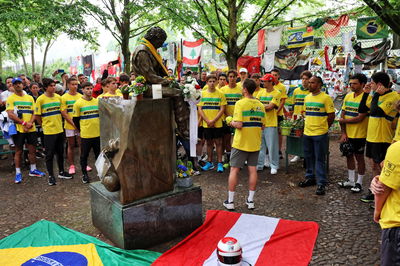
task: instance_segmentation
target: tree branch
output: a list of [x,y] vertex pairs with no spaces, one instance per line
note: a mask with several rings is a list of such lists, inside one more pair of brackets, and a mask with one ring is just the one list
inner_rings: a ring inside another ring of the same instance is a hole
[[216,17],[217,17],[218,23],[220,27],[221,32],[220,39],[227,41],[227,39],[225,38],[223,25],[222,24],[221,18],[220,18],[217,6],[218,6],[217,4],[217,0],[213,0],[213,4],[215,9]]
[[194,0],[194,2],[198,7],[203,14],[204,17],[214,33],[218,36],[222,35],[220,34],[222,33],[219,33],[213,25],[213,24],[208,17],[208,15],[203,6],[200,2],[199,4],[199,0]]
[[[131,29],[130,32],[131,33],[137,32],[136,31],[141,29],[145,27],[148,29],[148,28],[161,22],[167,19],[163,18],[161,19],[157,20],[159,21],[153,22],[151,23],[143,26],[137,27],[139,28]],[[137,35],[133,36],[130,36],[131,38],[137,36]]]
[[[251,29],[249,33],[252,33],[252,29],[253,31],[256,24],[257,25],[267,10],[270,5],[272,1],[273,0],[267,0],[269,1],[265,3],[264,7],[261,8],[261,13],[260,11],[252,21],[251,28]],[[238,33],[240,36],[247,27],[243,27]]]

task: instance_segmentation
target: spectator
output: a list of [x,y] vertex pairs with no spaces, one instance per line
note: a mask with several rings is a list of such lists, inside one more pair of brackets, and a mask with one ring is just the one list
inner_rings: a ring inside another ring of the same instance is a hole
[[117,82],[116,78],[112,77],[108,77],[105,81],[106,92],[98,96],[98,98],[103,98],[103,97],[107,98],[114,97],[122,97],[122,93],[121,92],[117,92]]
[[207,73],[206,71],[202,71],[201,74],[201,76],[199,80],[197,80],[198,83],[201,88],[203,89],[204,85],[205,87],[207,83],[206,79],[207,77]]
[[239,83],[240,81],[240,84],[242,87],[244,80],[248,78],[248,70],[245,68],[240,68],[239,73],[239,77],[237,81]]
[[261,86],[261,74],[259,73],[254,73],[253,75],[252,73],[251,79],[255,81],[256,87],[256,88],[253,94],[253,97],[257,97],[257,96],[261,89],[260,84]]

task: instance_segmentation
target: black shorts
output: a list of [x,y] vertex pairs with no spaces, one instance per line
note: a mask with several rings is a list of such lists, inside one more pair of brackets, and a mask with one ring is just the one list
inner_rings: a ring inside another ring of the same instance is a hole
[[280,122],[284,120],[284,116],[282,115],[278,115],[277,117],[278,127],[280,124]]
[[201,128],[199,125],[198,130],[198,139],[204,139],[204,129],[201,125]]
[[38,145],[37,144],[37,136],[36,132],[20,133],[19,131],[18,133],[12,136],[15,146],[21,149],[23,148],[24,144]]
[[381,238],[381,265],[383,266],[394,265],[399,265],[400,263],[400,255],[398,251],[400,244],[400,227],[394,227],[392,228],[383,229],[382,231]]
[[353,147],[354,150],[354,154],[364,154],[365,149],[366,139],[364,138],[348,138],[349,144],[350,142]]
[[232,127],[228,126],[224,120],[223,124],[223,128],[222,126],[224,134],[225,135],[231,135],[232,133]]
[[392,144],[388,143],[375,143],[366,141],[366,156],[369,158],[374,159],[372,160],[376,163],[380,163],[385,159],[387,148]]
[[224,134],[224,130],[221,126],[221,128],[204,128],[204,137],[206,140],[222,138],[222,137]]

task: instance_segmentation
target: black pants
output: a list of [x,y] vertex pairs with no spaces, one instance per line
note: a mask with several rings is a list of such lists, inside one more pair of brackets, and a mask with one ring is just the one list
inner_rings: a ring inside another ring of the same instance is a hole
[[60,133],[58,134],[48,135],[44,135],[44,139],[45,157],[46,166],[49,176],[54,176],[53,167],[53,160],[55,154],[57,157],[58,168],[59,172],[63,172],[64,170],[64,163],[63,165],[64,158],[63,154],[64,146],[64,133]]
[[381,238],[382,242],[381,247],[381,266],[396,266],[400,265],[400,227],[396,227],[392,228],[384,229],[382,231]]
[[100,137],[95,137],[97,138],[81,138],[81,148],[80,161],[82,172],[83,174],[87,174],[87,163],[90,151],[93,147],[93,151],[95,155],[95,160],[99,156],[100,150]]

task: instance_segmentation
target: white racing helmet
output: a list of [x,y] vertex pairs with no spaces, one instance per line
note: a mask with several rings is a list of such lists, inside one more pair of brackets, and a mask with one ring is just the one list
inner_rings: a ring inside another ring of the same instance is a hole
[[242,257],[242,251],[241,247],[239,243],[236,238],[230,237],[225,237],[219,241],[217,248],[217,254],[219,265],[224,266],[239,266],[241,265]]

